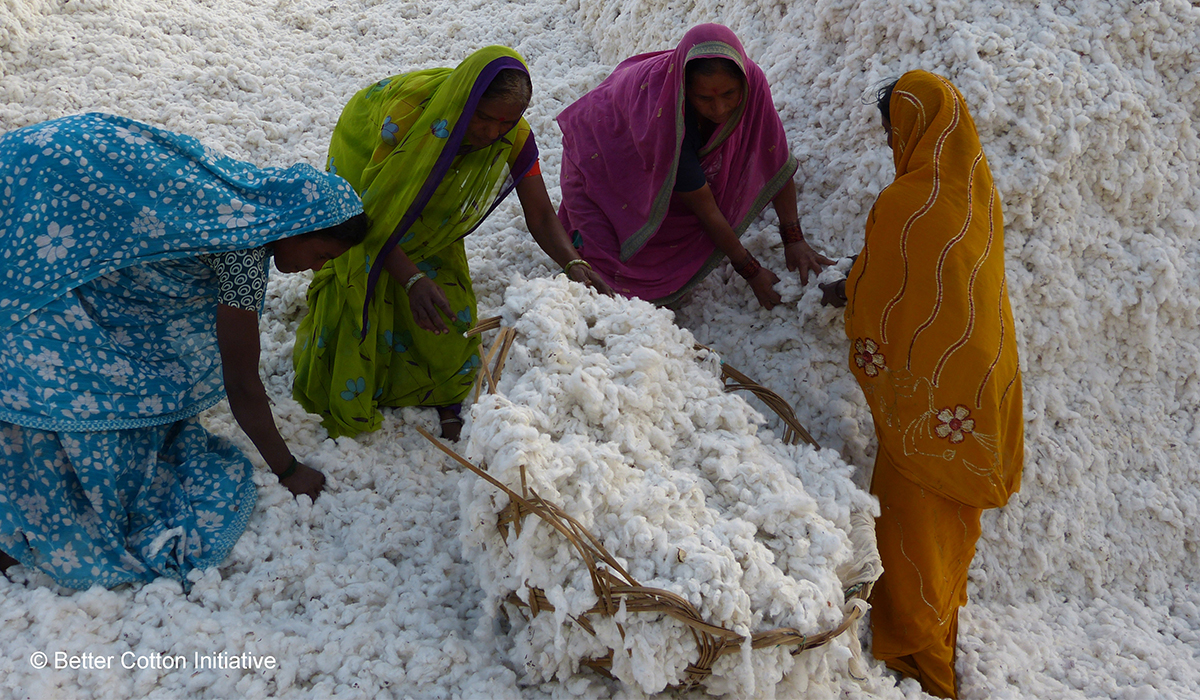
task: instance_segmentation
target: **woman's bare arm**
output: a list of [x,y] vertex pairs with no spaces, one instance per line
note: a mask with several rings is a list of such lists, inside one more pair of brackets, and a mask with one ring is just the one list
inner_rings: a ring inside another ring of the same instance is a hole
[[[225,387],[231,410],[237,423],[252,441],[273,473],[279,475],[287,472],[293,463],[292,453],[277,429],[266,392],[259,375],[260,344],[257,312],[218,304],[216,316],[216,329]],[[325,479],[322,473],[298,462],[297,467],[289,477],[280,481],[296,495],[306,494],[315,499],[322,489]]]

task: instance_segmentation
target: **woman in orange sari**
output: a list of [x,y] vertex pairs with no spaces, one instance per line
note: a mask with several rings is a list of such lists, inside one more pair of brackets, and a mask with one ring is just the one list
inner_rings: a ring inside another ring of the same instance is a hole
[[918,680],[929,694],[957,698],[955,668],[958,609],[967,601],[967,575],[979,535],[981,510],[1003,506],[1020,485],[1024,449],[1021,382],[1014,326],[1006,287],[1001,206],[976,130],[961,93],[944,78],[924,71],[912,71],[881,92],[879,107],[896,167],[896,179],[879,196],[868,218],[864,246],[846,280],[825,291],[846,304],[845,327],[853,346],[849,362],[871,408],[879,443],[871,489],[882,505],[876,533],[885,571],[872,592],[873,653],[891,668]]

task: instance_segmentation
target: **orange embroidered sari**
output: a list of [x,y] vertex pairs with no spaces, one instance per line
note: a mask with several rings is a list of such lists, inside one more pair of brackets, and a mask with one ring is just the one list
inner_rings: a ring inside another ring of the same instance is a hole
[[[852,343],[850,364],[871,408],[880,445],[872,487],[884,511],[876,526],[885,573],[873,597],[874,655],[926,683],[926,676],[941,676],[926,689],[953,696],[953,649],[958,607],[966,601],[966,576],[979,532],[980,509],[1003,506],[1020,485],[1024,449],[1023,400],[1014,326],[1005,282],[1002,217],[998,195],[972,119],[960,93],[945,78],[915,70],[898,81],[889,104],[896,178],[879,196],[867,222],[864,247],[847,279],[846,331]],[[945,668],[932,670],[899,658],[932,653],[938,666],[949,662],[948,692]]]

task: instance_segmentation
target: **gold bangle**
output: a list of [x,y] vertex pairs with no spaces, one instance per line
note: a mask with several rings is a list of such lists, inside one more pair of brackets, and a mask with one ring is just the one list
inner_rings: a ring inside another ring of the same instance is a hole
[[426,274],[422,272],[417,272],[406,281],[404,285],[404,289],[407,295],[415,284],[415,283],[421,279],[427,278]]
[[581,258],[577,258],[569,261],[563,268],[563,273],[569,276],[569,273],[572,267],[576,265],[584,265],[589,271],[593,270],[592,266],[585,260]]

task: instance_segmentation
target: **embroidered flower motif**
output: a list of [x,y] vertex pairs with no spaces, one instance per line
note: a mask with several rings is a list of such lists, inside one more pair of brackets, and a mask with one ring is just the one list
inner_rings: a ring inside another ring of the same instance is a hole
[[438,138],[447,138],[449,134],[448,125],[448,121],[445,119],[441,119],[434,123],[431,128],[431,132]]
[[870,338],[855,339],[854,347],[855,351],[854,358],[855,364],[864,371],[867,376],[872,377],[877,376],[880,368],[885,366],[885,357],[879,350],[878,345]]
[[49,512],[49,507],[46,498],[40,494],[34,493],[17,498],[15,503],[18,509],[20,509],[31,523],[36,526],[40,526],[42,520],[42,516]]
[[196,523],[198,527],[211,530],[219,529],[223,524],[225,519],[224,515],[211,510],[201,509],[196,511]]
[[112,383],[119,386],[126,386],[133,373],[133,369],[130,363],[124,357],[115,357],[112,362],[104,365],[99,368],[98,373],[109,378]]
[[136,219],[132,222],[131,227],[133,233],[140,235],[144,234],[152,238],[158,238],[165,234],[165,224],[157,218],[155,211],[147,207],[143,206],[141,211]]
[[185,337],[195,331],[191,320],[187,318],[177,318],[167,324],[166,331],[169,335],[176,337]]
[[161,365],[160,370],[161,374],[172,381],[183,385],[189,378],[188,374],[184,366],[178,362],[172,362]]
[[313,202],[319,197],[318,189],[315,183],[310,181],[304,183],[302,190],[302,192],[307,202]]
[[81,419],[86,419],[99,412],[97,400],[89,393],[85,393],[72,400],[71,405],[73,412]]
[[399,129],[399,125],[392,122],[391,117],[386,117],[381,130],[381,137],[384,142],[391,146],[395,146],[397,142],[396,136]]
[[93,324],[83,308],[77,306],[68,308],[60,319],[56,316],[56,320],[67,326],[73,326],[75,330],[80,331],[91,328]]
[[374,95],[379,92],[391,82],[391,78],[385,78],[374,85],[368,90],[365,96],[365,99],[369,99]]
[[140,414],[144,416],[149,415],[157,415],[162,413],[163,407],[162,402],[160,397],[152,396],[143,399],[138,403],[137,408]]
[[36,370],[40,378],[47,381],[55,380],[57,376],[57,368],[63,366],[63,362],[58,352],[47,349],[43,349],[41,352],[28,358],[27,363],[30,369]]
[[30,406],[28,393],[23,389],[10,389],[0,390],[0,404],[4,405],[15,411],[20,411]]
[[247,227],[255,218],[252,213],[257,209],[253,205],[243,202],[237,199],[232,199],[228,205],[222,204],[218,206],[218,212],[222,215],[218,217],[220,223],[224,224],[229,228],[234,228]]
[[347,380],[346,383],[347,390],[340,392],[340,395],[343,400],[349,401],[353,400],[366,391],[365,377],[360,377],[356,380]]
[[950,443],[954,444],[961,443],[964,439],[964,433],[972,433],[975,426],[975,421],[969,417],[970,411],[966,406],[958,405],[952,410],[948,407],[943,409],[936,415],[941,424],[934,429],[939,438],[948,438]]
[[141,135],[141,130],[136,127],[129,129],[118,126],[116,129],[116,137],[122,139],[128,144],[133,145],[144,145],[148,143],[148,139]]
[[426,274],[427,277],[431,279],[436,279],[442,262],[439,258],[435,256],[427,260],[417,263],[418,270]]
[[471,311],[468,307],[457,312],[451,320],[452,325],[460,332],[465,333],[470,329],[472,320]]
[[74,568],[81,568],[78,557],[74,551],[72,544],[68,543],[62,548],[51,551],[51,566],[55,568],[60,568],[64,575],[68,573]]
[[[6,455],[10,455],[22,453],[24,449],[23,431],[20,427],[13,425],[7,428],[0,428],[0,449]],[[7,497],[5,497],[1,502],[7,502]]]
[[24,140],[26,144],[35,144],[42,147],[46,146],[53,138],[58,131],[57,126],[45,126],[47,127],[37,128],[30,133],[26,133]]
[[456,374],[461,375],[467,375],[472,373],[478,369],[481,365],[481,361],[478,355],[472,354]]
[[412,333],[408,331],[403,331],[396,333],[386,329],[379,337],[378,343],[381,349],[388,350],[398,353],[405,353],[413,343]]
[[74,246],[76,240],[71,237],[73,233],[73,226],[69,225],[61,228],[57,222],[50,222],[46,229],[46,234],[36,237],[35,242],[39,249],[37,255],[48,262],[53,263],[67,256],[68,249]]

